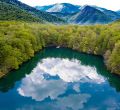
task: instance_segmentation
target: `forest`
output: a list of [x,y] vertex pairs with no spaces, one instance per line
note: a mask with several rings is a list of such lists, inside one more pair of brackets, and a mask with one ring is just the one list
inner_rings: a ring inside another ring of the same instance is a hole
[[28,61],[31,57],[33,57],[35,53],[39,51],[43,48],[47,46],[59,46],[71,48],[75,50],[89,54],[100,55],[104,57],[104,61],[108,70],[109,70],[113,73],[120,75],[120,21],[115,22],[110,24],[104,25],[83,26],[75,25],[56,25],[50,24],[28,23],[20,21],[0,21],[0,77],[6,75],[9,71],[18,69],[20,65],[24,62]]
[[13,5],[2,2],[0,2],[0,20],[6,20],[10,21],[11,20],[21,21],[25,21],[28,22],[26,21],[33,22],[38,22],[42,23],[45,22],[41,19],[32,15],[32,14],[26,12],[26,11],[14,6]]

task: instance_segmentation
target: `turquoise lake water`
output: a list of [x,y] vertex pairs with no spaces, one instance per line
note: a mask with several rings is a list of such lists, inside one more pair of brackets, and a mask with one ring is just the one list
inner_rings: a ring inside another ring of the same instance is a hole
[[46,48],[36,54],[34,58],[29,61],[21,66],[19,70],[13,71],[11,72],[5,77],[0,80],[0,110],[120,110],[120,77],[110,73],[106,68],[103,61],[103,58],[101,57],[90,55],[85,54],[65,48],[61,48],[49,47],[51,48]]

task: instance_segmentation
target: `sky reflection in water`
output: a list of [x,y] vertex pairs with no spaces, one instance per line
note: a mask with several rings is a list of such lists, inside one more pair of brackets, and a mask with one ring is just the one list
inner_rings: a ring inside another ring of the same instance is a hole
[[[78,110],[81,108],[83,108],[84,103],[86,103],[89,99],[91,96],[90,94],[86,93],[81,93],[80,90],[80,83],[93,83],[100,84],[105,82],[105,80],[102,76],[98,74],[96,68],[94,67],[82,65],[80,61],[78,60],[73,59],[71,60],[67,59],[55,58],[46,58],[39,62],[37,66],[35,67],[31,73],[32,74],[26,75],[26,76],[22,81],[20,87],[16,90],[18,90],[19,94],[25,97],[30,97],[35,100],[38,101],[43,101],[47,98],[50,98],[51,100],[55,100],[54,105],[64,110],[67,110],[67,108],[71,108],[74,110]],[[69,94],[68,96],[64,96],[60,97],[61,95],[65,94],[67,90],[69,85],[71,85],[73,90],[76,93],[74,94]]]
[[36,56],[27,63],[23,64],[19,70],[11,72],[11,74],[8,74],[5,78],[1,79],[0,84],[0,110],[120,110],[120,78],[106,70],[103,60],[101,57],[83,54],[70,49],[62,48],[57,49],[55,48],[46,48],[46,49],[37,54]]

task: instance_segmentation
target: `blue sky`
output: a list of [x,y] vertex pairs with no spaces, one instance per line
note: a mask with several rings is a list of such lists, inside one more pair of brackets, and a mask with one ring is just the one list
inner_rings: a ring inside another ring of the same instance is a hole
[[18,0],[25,3],[31,6],[40,6],[53,4],[58,3],[70,3],[78,5],[94,5],[109,9],[114,10],[120,10],[120,0]]

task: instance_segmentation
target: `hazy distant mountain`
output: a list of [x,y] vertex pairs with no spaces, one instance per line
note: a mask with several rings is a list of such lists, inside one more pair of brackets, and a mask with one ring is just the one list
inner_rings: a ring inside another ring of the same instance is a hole
[[89,24],[102,23],[106,23],[110,21],[109,17],[107,17],[104,13],[99,10],[96,9],[96,8],[89,6],[84,6],[80,12],[72,16],[70,19],[71,22],[81,24]]
[[53,12],[66,13],[74,13],[80,11],[80,6],[74,5],[67,3],[57,3],[59,4],[55,4],[46,6],[36,6],[37,9],[48,12]]
[[109,10],[107,10],[107,9],[95,6],[91,6],[87,5],[81,7],[81,6],[69,4],[67,3],[61,3],[59,4],[50,5],[46,6],[41,6],[43,7],[36,6],[37,9],[48,12],[53,15],[59,17],[60,17],[66,20],[70,23],[85,24],[94,24],[98,23],[103,24],[107,23],[120,19],[120,15],[116,12]]
[[35,6],[35,8],[42,11],[46,11],[47,13],[47,10],[53,7],[53,5],[49,5],[47,6]]
[[111,22],[116,20],[120,18],[119,14],[117,14],[117,13],[110,10],[105,9],[103,8],[92,6],[87,5],[83,7],[81,7],[81,11],[77,13],[72,16],[71,17],[69,21],[73,23],[84,24],[94,24],[98,23],[103,24]]
[[99,10],[108,16],[110,17],[108,18],[111,18],[113,20],[119,19],[120,18],[119,14],[114,11],[105,9],[106,8],[96,7],[95,5],[95,8]]
[[116,11],[120,16],[120,10],[119,10],[117,11]]

